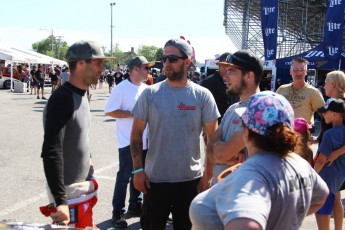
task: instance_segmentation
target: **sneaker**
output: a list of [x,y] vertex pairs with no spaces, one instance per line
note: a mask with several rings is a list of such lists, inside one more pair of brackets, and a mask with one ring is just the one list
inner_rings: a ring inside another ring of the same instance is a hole
[[132,215],[141,216],[142,214],[142,204],[140,201],[136,204],[130,204],[128,208],[127,213]]
[[37,95],[37,99],[40,99],[39,95],[38,97]]
[[128,225],[126,219],[125,220],[123,212],[114,212],[112,218],[113,223],[116,228],[120,228],[122,229],[127,228]]
[[46,99],[43,95],[42,99],[46,100]]

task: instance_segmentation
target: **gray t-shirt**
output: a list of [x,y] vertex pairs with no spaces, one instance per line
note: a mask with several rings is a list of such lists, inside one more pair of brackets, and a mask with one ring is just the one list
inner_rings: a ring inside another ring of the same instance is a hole
[[148,137],[149,145],[145,163],[145,171],[150,181],[155,183],[166,182],[180,182],[193,180],[203,176],[201,171],[202,165],[200,153],[200,136],[203,125],[215,120],[220,116],[214,99],[209,90],[194,83],[189,81],[188,85],[182,88],[171,88],[166,81],[164,81],[153,85],[144,90],[137,102],[133,110],[133,115],[148,123],[149,131]]
[[257,153],[249,158],[237,169],[222,181],[214,186],[210,189],[200,194],[193,200],[189,211],[193,229],[203,230],[204,229],[224,229],[224,226],[232,220],[239,218],[248,218],[254,220],[260,224],[263,229],[295,230],[299,228],[311,204],[315,204],[325,197],[328,191],[327,185],[309,164],[309,163],[299,156],[293,153],[284,158],[272,153],[263,153]]
[[[247,103],[248,102],[239,102],[230,106],[225,113],[222,120],[220,126],[219,124],[219,128],[222,132],[222,137],[221,141],[225,142],[226,141],[230,139],[234,133],[243,131],[243,127],[241,118],[239,116],[235,111],[235,109],[243,107],[246,107]],[[217,183],[217,178],[219,174],[230,166],[231,165],[223,164],[215,164],[213,169],[213,173],[212,186]]]
[[68,81],[70,74],[69,72],[61,72],[60,76],[61,80],[61,86],[63,84],[67,81]]

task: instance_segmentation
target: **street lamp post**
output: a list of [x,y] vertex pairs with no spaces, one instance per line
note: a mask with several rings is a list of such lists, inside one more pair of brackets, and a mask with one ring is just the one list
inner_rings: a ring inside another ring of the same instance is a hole
[[110,25],[111,29],[111,55],[109,56],[113,56],[113,13],[112,8],[116,3],[114,2],[112,3],[110,3],[111,9],[111,27]]
[[53,44],[54,37],[53,30],[52,28],[50,32],[48,29],[41,29],[39,30],[44,30],[49,32],[50,33],[51,41],[51,50],[53,55],[54,55]]
[[61,41],[63,38],[63,36],[56,36],[57,40],[59,41],[58,46],[58,57],[57,55],[58,59],[60,59],[60,55],[61,45]]

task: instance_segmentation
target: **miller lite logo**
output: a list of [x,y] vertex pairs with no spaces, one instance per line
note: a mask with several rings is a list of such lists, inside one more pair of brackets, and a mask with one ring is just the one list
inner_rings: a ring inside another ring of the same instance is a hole
[[328,55],[333,56],[339,53],[339,48],[337,47],[329,46],[327,47],[328,53]]
[[277,29],[273,28],[265,28],[265,36],[268,36],[272,34],[275,34],[275,30]]
[[342,0],[330,0],[329,3],[330,1],[329,7],[334,7],[342,4]]
[[276,7],[263,7],[264,13],[265,15],[269,15],[270,13],[274,13],[276,9],[274,8]]
[[308,53],[304,56],[305,58],[316,57],[324,57],[324,52],[322,51],[314,51],[316,50],[312,51]]
[[269,57],[272,55],[274,55],[274,51],[276,50],[273,49],[267,49],[266,52],[266,56]]
[[341,28],[341,23],[327,22],[327,27],[328,31],[333,32],[331,31],[340,30]]

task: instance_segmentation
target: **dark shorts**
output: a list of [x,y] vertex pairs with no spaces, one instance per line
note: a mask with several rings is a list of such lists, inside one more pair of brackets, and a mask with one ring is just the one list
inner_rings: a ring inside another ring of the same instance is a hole
[[334,194],[331,192],[330,192],[324,204],[316,213],[316,214],[323,215],[331,215],[335,200],[335,194]]
[[43,89],[44,87],[44,81],[38,81],[36,84],[37,89]]
[[31,81],[30,84],[31,89],[32,88],[36,87],[37,83],[36,81]]

